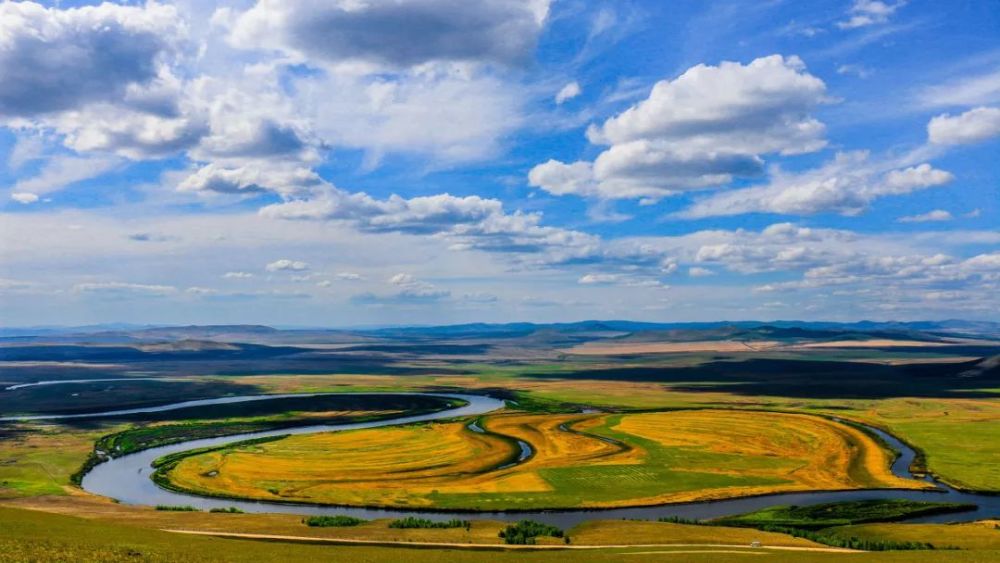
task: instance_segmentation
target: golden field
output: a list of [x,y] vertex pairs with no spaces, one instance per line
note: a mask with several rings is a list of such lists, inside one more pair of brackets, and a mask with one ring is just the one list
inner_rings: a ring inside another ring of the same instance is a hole
[[[889,471],[890,455],[864,433],[846,425],[810,415],[722,410],[691,410],[632,414],[501,414],[483,418],[484,434],[470,430],[465,422],[449,422],[288,437],[275,442],[226,448],[185,458],[165,473],[174,487],[217,496],[346,505],[480,509],[608,507],[702,500],[784,491],[889,487],[922,487],[922,483],[895,478]],[[511,467],[519,451],[516,439],[530,444],[535,455]]]

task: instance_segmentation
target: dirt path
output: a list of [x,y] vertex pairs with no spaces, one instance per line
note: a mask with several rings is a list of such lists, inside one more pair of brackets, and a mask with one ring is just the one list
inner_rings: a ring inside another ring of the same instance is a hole
[[754,547],[746,545],[722,544],[646,544],[624,545],[524,545],[451,543],[443,542],[399,542],[389,541],[280,535],[169,529],[163,529],[162,531],[184,534],[239,539],[246,539],[353,545],[364,545],[390,547],[453,548],[476,550],[498,550],[521,549],[532,550],[605,549],[640,548],[709,548],[734,550],[772,551],[770,550],[839,553],[859,553],[859,551],[832,547],[812,547],[770,546]]

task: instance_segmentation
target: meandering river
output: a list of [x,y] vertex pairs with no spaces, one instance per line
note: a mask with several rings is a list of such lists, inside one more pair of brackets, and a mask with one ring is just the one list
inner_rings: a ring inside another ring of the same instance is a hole
[[[859,490],[828,492],[797,492],[713,501],[615,509],[506,512],[460,512],[313,506],[302,504],[216,499],[168,491],[157,486],[149,477],[153,460],[165,455],[197,448],[216,446],[249,439],[290,434],[304,434],[377,427],[488,413],[503,408],[504,402],[487,396],[433,393],[428,395],[465,400],[465,406],[433,413],[385,420],[333,425],[317,425],[196,440],[149,449],[110,460],[95,467],[83,478],[82,486],[86,491],[116,499],[121,503],[145,505],[190,505],[202,509],[236,507],[247,512],[266,512],[317,515],[343,514],[368,519],[414,516],[439,521],[453,518],[502,520],[507,521],[528,518],[565,528],[593,519],[654,519],[673,516],[694,519],[705,519],[745,513],[775,505],[806,505],[831,502],[889,498],[928,501],[943,501],[977,504],[978,510],[960,513],[928,516],[910,520],[914,522],[941,522],[968,521],[1000,516],[1000,496],[960,492],[932,479],[938,490]],[[155,407],[79,415],[41,415],[29,417],[11,417],[0,420],[21,419],[95,418],[146,412],[161,412],[195,406],[285,398],[296,395],[257,395],[182,402]],[[881,430],[868,428],[900,453],[891,469],[899,477],[912,478],[909,467],[916,453],[901,441]],[[522,460],[531,454],[523,449]],[[404,393],[387,393],[387,395],[408,395]]]

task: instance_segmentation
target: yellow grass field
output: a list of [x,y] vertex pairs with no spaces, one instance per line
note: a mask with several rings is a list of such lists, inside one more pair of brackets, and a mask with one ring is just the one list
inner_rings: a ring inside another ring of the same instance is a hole
[[[485,433],[473,432],[464,421],[288,437],[280,441],[224,449],[187,457],[165,472],[173,487],[209,495],[343,505],[480,509],[608,507],[702,500],[783,491],[877,487],[919,487],[925,484],[896,478],[888,471],[890,456],[865,434],[849,426],[818,417],[796,414],[715,410],[693,410],[622,415],[592,414],[559,415],[507,413],[484,418]],[[534,455],[510,467],[520,450],[515,440],[530,444]]]

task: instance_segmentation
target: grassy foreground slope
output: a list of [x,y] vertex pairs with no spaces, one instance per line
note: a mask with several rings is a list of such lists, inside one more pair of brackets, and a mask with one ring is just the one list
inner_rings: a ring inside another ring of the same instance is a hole
[[359,547],[237,540],[191,536],[32,511],[0,508],[0,561],[20,563],[58,561],[89,562],[228,562],[341,561],[381,563],[405,560],[412,563],[475,562],[504,562],[508,561],[549,562],[565,561],[569,557],[580,563],[622,561],[718,562],[722,556],[727,561],[776,561],[796,563],[821,563],[847,561],[854,563],[884,562],[893,563],[984,563],[997,560],[1000,551],[924,551],[838,554],[819,551],[789,551],[747,548],[718,541],[715,545],[693,546],[638,547],[625,549],[589,549],[541,551],[475,551],[464,549],[409,549],[405,547]]
[[[852,427],[823,418],[796,414],[715,410],[698,410],[608,415],[509,414],[489,416],[480,421],[486,432],[471,430],[463,421],[297,436],[260,444],[240,445],[198,453],[165,466],[158,474],[178,489],[217,496],[346,505],[426,507],[488,510],[575,507],[609,507],[711,499],[782,491],[927,486],[919,482],[895,478],[888,469],[889,455],[867,435]],[[530,444],[534,455],[515,465],[519,449],[516,441]]]

